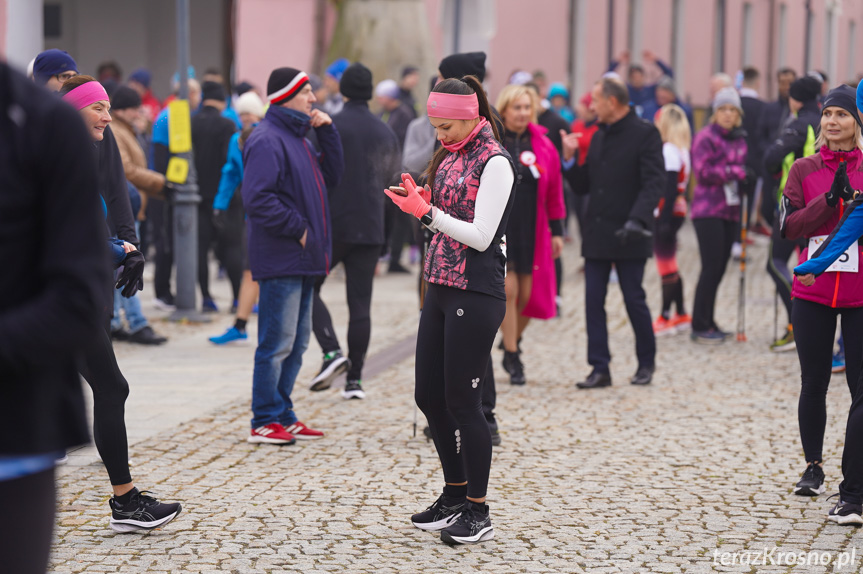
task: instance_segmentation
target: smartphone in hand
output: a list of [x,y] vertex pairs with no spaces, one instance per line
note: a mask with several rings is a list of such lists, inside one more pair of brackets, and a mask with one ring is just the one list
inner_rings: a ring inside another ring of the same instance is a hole
[[400,186],[391,186],[390,185],[389,190],[401,196],[405,197],[407,196],[407,192],[405,188]]

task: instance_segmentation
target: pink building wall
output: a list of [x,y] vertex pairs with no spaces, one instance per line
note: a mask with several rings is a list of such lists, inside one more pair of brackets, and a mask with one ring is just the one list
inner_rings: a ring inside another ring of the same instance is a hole
[[[586,21],[579,28],[584,35],[583,65],[572,78],[568,50],[570,25],[569,0],[544,0],[539,4],[526,4],[520,0],[495,0],[491,13],[495,32],[488,45],[488,68],[487,85],[493,100],[514,69],[544,70],[549,80],[589,87],[607,68],[608,0],[581,0]],[[315,0],[237,0],[236,76],[264,86],[270,70],[283,64],[309,68],[313,60]],[[803,0],[726,0],[724,71],[732,75],[743,66],[744,5],[751,6],[751,30],[749,63],[762,71],[762,96],[775,97],[775,80],[766,76],[784,64],[804,73],[806,16]],[[863,0],[812,0],[814,19],[810,68],[822,69],[830,73],[830,83],[834,85],[849,78],[850,45],[849,22],[856,23],[854,77],[863,71]],[[682,0],[683,26],[679,31],[681,60],[675,71],[680,96],[697,107],[709,105],[709,79],[714,71],[717,0]],[[674,0],[610,0],[614,2],[613,53],[615,57],[630,45],[629,6],[640,2],[640,19],[632,36],[641,43],[633,59],[641,60],[640,50],[649,50],[671,65],[674,61],[672,50]],[[432,33],[431,47],[437,61],[449,52],[441,16],[448,0],[425,0],[428,23]],[[832,69],[828,69],[825,26],[829,7],[837,8],[836,57]],[[779,14],[785,6],[785,42],[780,47]],[[334,10],[328,2],[328,29],[330,34],[335,22]],[[770,47],[770,27],[774,27],[773,48]]]

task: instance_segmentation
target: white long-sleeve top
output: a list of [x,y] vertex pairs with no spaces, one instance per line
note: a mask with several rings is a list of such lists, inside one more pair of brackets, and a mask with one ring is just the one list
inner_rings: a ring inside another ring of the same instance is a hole
[[505,156],[497,155],[488,160],[480,178],[480,183],[476,196],[473,222],[462,221],[451,216],[432,206],[432,223],[428,227],[434,231],[441,232],[466,245],[481,252],[488,248],[498,228],[513,187],[514,175],[511,164]]

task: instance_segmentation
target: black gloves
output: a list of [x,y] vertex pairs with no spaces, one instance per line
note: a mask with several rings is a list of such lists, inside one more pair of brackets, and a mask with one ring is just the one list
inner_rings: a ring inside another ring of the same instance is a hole
[[838,204],[839,199],[849,202],[853,200],[854,191],[851,186],[847,173],[846,162],[842,161],[836,171],[833,182],[830,189],[826,194],[826,201],[829,206],[834,207]]
[[653,234],[652,232],[645,228],[643,224],[636,220],[631,219],[626,221],[623,227],[615,232],[616,237],[625,245],[629,241],[633,241],[641,239],[647,239],[652,238]]
[[166,182],[163,187],[162,192],[163,197],[164,195],[164,200],[170,202],[168,203],[173,203],[174,198],[176,194],[176,188],[174,183],[167,181]]
[[127,254],[122,263],[122,270],[115,285],[115,289],[123,288],[122,295],[127,298],[131,297],[138,291],[143,289],[144,256],[139,250],[133,250]]

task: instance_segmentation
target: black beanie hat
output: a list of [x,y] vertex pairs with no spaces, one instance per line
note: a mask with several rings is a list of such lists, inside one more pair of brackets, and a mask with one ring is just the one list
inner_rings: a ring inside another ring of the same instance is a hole
[[116,88],[111,96],[111,110],[120,110],[140,107],[142,104],[142,100],[138,92],[130,87],[123,85]]
[[816,100],[821,92],[821,83],[816,79],[810,76],[805,76],[796,80],[790,85],[789,94],[794,99],[803,103]]
[[201,85],[202,101],[209,100],[226,101],[226,95],[224,86],[218,82],[206,81]]
[[372,74],[370,70],[358,62],[349,66],[344,72],[340,81],[340,92],[349,99],[367,101],[372,98],[373,87]]
[[292,99],[309,81],[308,75],[304,72],[293,68],[285,67],[274,69],[269,78],[267,85],[267,98],[270,104],[276,105],[280,105]]
[[843,84],[830,90],[823,101],[822,114],[824,109],[831,107],[838,107],[843,109],[849,113],[863,129],[863,122],[860,118],[857,110],[856,101],[856,90],[848,85]]
[[443,79],[458,78],[469,75],[473,75],[477,77],[481,83],[484,79],[486,70],[485,67],[486,54],[483,52],[470,52],[450,55],[441,60],[439,67],[439,71]]

